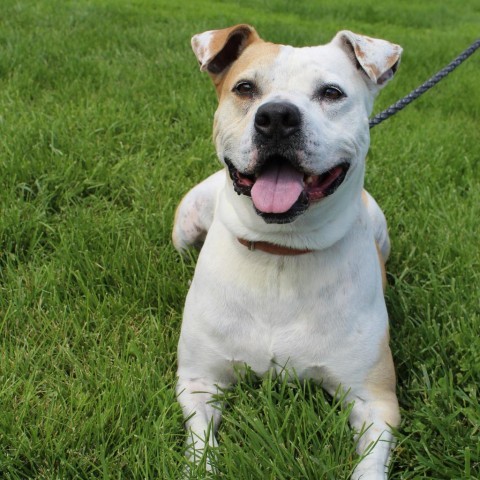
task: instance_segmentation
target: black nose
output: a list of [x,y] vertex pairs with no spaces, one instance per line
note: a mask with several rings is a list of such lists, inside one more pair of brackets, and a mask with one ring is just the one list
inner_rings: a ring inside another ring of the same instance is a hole
[[291,103],[287,102],[268,102],[260,107],[257,111],[255,116],[254,125],[257,132],[262,135],[271,138],[275,137],[280,139],[288,137],[299,131],[301,124],[301,115],[299,109]]

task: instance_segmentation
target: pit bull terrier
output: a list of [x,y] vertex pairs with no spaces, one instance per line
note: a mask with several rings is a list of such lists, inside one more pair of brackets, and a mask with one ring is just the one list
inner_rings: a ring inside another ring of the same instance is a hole
[[395,375],[389,344],[388,319],[382,288],[385,284],[385,265],[390,247],[385,218],[376,201],[363,189],[366,154],[369,146],[369,117],[376,94],[395,74],[402,50],[398,45],[346,31],[339,32],[328,45],[300,48],[264,42],[252,27],[244,24],[221,30],[209,31],[193,36],[192,45],[202,71],[208,72],[215,86],[219,102],[212,129],[217,153],[224,168],[193,188],[178,205],[172,239],[178,251],[203,244],[186,301],[178,350],[178,373],[177,396],[185,416],[188,435],[187,454],[194,463],[204,458],[205,445],[216,446],[215,434],[222,413],[212,400],[218,391],[236,382],[238,368],[247,364],[260,377],[267,372],[294,372],[298,378],[317,381],[332,395],[341,390],[347,402],[354,402],[349,420],[358,440],[358,452],[362,457],[353,473],[353,479],[378,480],[387,478],[388,463],[394,439],[390,428],[398,425],[400,417],[395,390]]

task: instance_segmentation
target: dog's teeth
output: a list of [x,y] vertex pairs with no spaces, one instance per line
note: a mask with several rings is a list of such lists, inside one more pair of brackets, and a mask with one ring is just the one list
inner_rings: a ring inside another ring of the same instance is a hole
[[307,178],[306,176],[305,183],[308,185],[312,185],[313,183],[313,178],[312,176],[308,176]]

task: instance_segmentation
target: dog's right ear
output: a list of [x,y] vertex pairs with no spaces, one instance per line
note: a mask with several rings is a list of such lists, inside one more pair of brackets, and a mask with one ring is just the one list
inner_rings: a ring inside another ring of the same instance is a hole
[[241,24],[229,28],[204,32],[193,36],[191,42],[193,50],[199,62],[201,71],[207,71],[213,78],[226,70],[241,54],[248,45],[249,45],[260,38],[254,28],[246,24]]

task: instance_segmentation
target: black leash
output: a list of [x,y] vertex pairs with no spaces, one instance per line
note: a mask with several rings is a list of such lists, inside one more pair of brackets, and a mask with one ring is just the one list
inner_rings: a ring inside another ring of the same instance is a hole
[[435,85],[446,76],[455,69],[476,51],[480,46],[480,39],[478,39],[468,48],[457,57],[450,63],[427,81],[391,106],[371,119],[369,123],[370,128],[372,128],[404,108],[409,104]]

